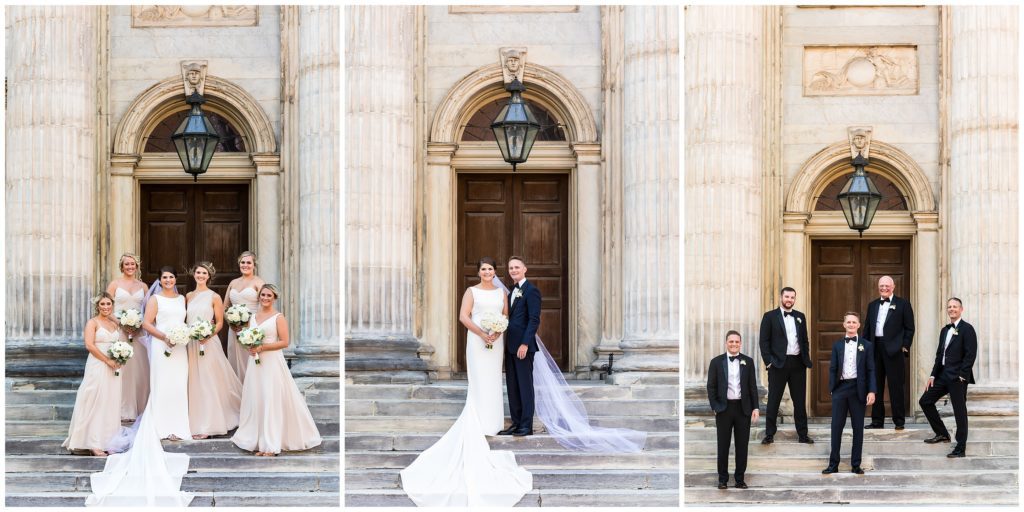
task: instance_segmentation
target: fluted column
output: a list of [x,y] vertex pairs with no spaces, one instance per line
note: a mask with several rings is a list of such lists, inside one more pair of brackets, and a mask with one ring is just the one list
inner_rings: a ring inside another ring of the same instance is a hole
[[[341,249],[338,202],[340,191],[340,149],[338,144],[340,121],[338,114],[340,98],[340,55],[338,44],[340,25],[340,8],[325,6],[303,6],[298,8],[298,64],[296,85],[298,154],[297,159],[298,167],[290,171],[297,173],[298,195],[297,214],[298,262],[297,313],[299,322],[292,322],[301,329],[294,338],[295,353],[298,358],[291,371],[297,376],[338,376],[338,362],[340,337],[338,312],[340,299],[335,280],[329,277],[332,268],[336,268]],[[276,169],[272,165],[258,178],[260,186],[277,184]]]
[[95,193],[97,172],[96,137],[96,104],[97,7],[6,7],[6,72],[7,84],[6,145],[6,304],[5,308],[7,375],[81,375],[84,351],[81,340],[84,324],[93,313],[89,298],[98,292],[99,280],[96,274]]
[[620,346],[625,354],[615,365],[615,371],[678,371],[680,288],[678,263],[679,255],[679,138],[678,69],[679,55],[678,22],[679,10],[678,6],[634,7],[625,7],[623,20],[625,43],[623,85],[623,162],[629,164],[623,166],[623,337]]
[[764,111],[764,25],[767,7],[691,7],[686,12],[686,137],[685,288],[687,296],[684,332],[684,370],[687,389],[704,386],[709,359],[724,351],[725,333],[731,329],[739,330],[744,340],[743,352],[757,358],[756,335],[761,314],[762,274],[762,169],[766,162],[763,149]]
[[[1018,187],[1018,8],[1014,6],[956,6],[951,8],[952,65],[950,108],[951,146],[948,180],[946,225],[948,229],[949,259],[949,293],[964,300],[964,319],[976,327],[979,343],[975,377],[980,387],[1016,388],[1018,381],[1019,333],[1018,299]],[[934,347],[937,340],[928,340]]]
[[415,159],[415,8],[407,6],[355,6],[346,8],[347,141],[346,146],[346,252],[347,256],[346,371],[377,371],[399,376],[395,370],[425,371],[427,365],[416,355],[419,344],[413,333],[414,249]]

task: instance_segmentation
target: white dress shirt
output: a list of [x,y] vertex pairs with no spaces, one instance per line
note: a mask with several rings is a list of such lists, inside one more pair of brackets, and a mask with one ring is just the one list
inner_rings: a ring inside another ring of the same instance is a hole
[[[519,286],[520,294],[521,292],[523,283],[527,282],[525,276],[524,278],[518,281],[517,284]],[[517,298],[513,291],[512,297],[510,301],[510,307],[513,305]]]
[[788,339],[786,354],[789,355],[799,355],[800,353],[795,316],[791,315],[787,316],[785,315],[786,311],[780,307],[780,309],[783,313],[784,324],[785,324],[787,335],[787,341]]
[[892,304],[892,297],[890,297],[888,303],[880,303],[875,326],[875,336],[880,337],[884,336],[883,328]]
[[855,379],[857,376],[857,367],[856,363],[857,353],[857,348],[859,344],[859,339],[854,335],[855,340],[852,342],[848,342],[844,341],[844,352],[843,367],[841,377],[842,380],[851,379]]
[[[741,359],[738,357],[732,361],[726,360],[728,368],[728,376],[727,399],[730,400],[737,400],[741,398],[740,375],[740,363]],[[730,357],[730,354],[726,353],[726,358]]]
[[945,361],[946,357],[945,353],[951,340],[953,336],[953,331],[957,329],[957,327],[961,320],[957,320],[957,321],[953,323],[954,327],[947,330],[946,336],[943,349],[943,354],[942,365],[945,366]]

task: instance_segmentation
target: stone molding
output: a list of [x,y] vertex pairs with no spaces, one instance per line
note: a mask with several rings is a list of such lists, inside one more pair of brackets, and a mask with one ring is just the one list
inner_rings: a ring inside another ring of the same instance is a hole
[[171,27],[217,27],[254,26],[258,25],[258,6],[254,5],[133,5],[131,9],[132,28]]
[[895,44],[861,46],[839,45],[812,45],[804,46],[802,67],[804,96],[852,96],[875,95],[917,95],[919,87],[918,49],[916,45]]

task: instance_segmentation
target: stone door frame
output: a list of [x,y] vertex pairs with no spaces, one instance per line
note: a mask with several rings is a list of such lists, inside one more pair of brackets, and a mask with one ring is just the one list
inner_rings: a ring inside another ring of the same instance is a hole
[[[450,379],[457,354],[457,312],[454,306],[457,290],[454,260],[456,253],[457,206],[455,202],[458,172],[512,172],[511,166],[503,161],[496,144],[489,142],[460,142],[461,134],[466,122],[482,105],[504,94],[501,65],[492,64],[473,71],[452,87],[435,112],[426,149],[426,165],[417,212],[417,249],[416,323],[422,343],[421,356],[430,358],[432,371],[441,379]],[[541,104],[564,125],[567,142],[537,142],[527,162],[517,167],[517,172],[569,172],[569,177],[569,331],[569,365],[578,371],[588,371],[599,337],[602,320],[601,293],[602,262],[601,147],[593,114],[581,93],[567,80],[544,66],[529,64],[525,69],[524,85],[529,89],[524,98]]]
[[[939,329],[942,322],[944,297],[940,296],[940,263],[939,216],[931,185],[921,168],[908,154],[896,147],[876,139],[871,142],[871,160],[866,171],[888,178],[900,191],[907,200],[908,211],[878,211],[870,229],[862,234],[865,239],[910,239],[912,282],[910,290],[896,290],[896,294],[908,298],[914,307],[916,328],[911,354],[910,369],[911,395],[921,388],[931,370]],[[806,161],[787,190],[783,220],[782,282],[797,289],[797,309],[805,310],[811,303],[811,248],[813,240],[857,239],[859,235],[848,227],[841,211],[813,211],[817,198],[825,187],[838,177],[852,172],[849,141],[843,140],[827,146]],[[916,401],[912,400],[907,409],[909,414],[917,411]],[[814,312],[805,311],[810,319]]]
[[[283,257],[281,246],[281,157],[270,119],[254,97],[238,85],[219,77],[208,75],[205,82],[204,109],[220,114],[238,130],[245,140],[247,153],[219,154],[215,156],[202,180],[208,183],[248,183],[250,187],[250,215],[249,238],[252,250],[259,255],[259,274],[268,282],[280,282],[280,270]],[[144,183],[185,183],[193,180],[183,172],[176,153],[144,153],[146,138],[156,125],[168,115],[184,106],[184,86],[180,76],[172,76],[158,82],[136,97],[118,124],[113,141],[113,150],[109,156],[110,191],[108,198],[101,198],[108,206],[110,254],[118,254],[127,250],[140,251],[139,214],[140,187]],[[257,208],[261,204],[273,207]]]

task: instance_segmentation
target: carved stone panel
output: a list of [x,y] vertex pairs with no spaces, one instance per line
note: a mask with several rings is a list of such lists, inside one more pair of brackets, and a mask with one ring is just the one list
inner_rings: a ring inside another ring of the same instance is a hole
[[197,27],[256,26],[258,22],[258,5],[132,5],[132,27],[136,28],[151,27]]
[[803,87],[805,96],[911,95],[917,95],[919,88],[919,72],[917,45],[878,45],[874,46],[805,46],[803,62]]

